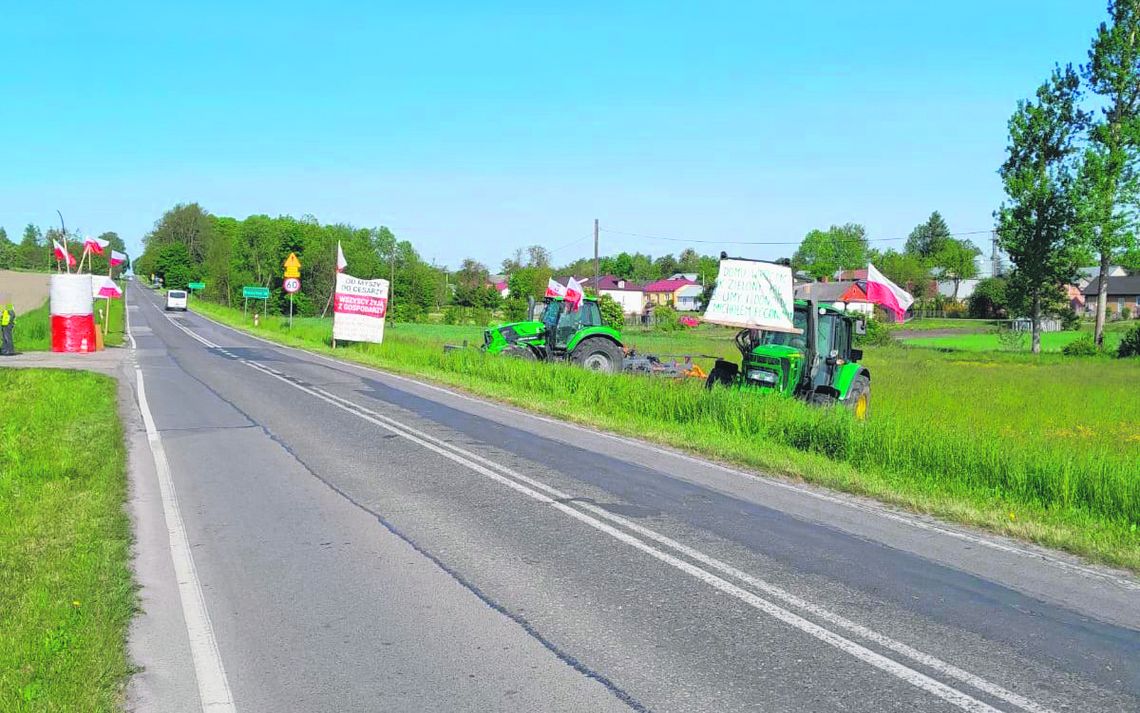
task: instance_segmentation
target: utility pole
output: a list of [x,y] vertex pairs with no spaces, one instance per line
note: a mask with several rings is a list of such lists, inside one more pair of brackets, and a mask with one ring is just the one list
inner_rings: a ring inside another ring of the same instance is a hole
[[595,279],[594,284],[595,296],[600,296],[599,289],[600,276],[599,259],[599,220],[595,217],[594,224],[594,273]]
[[995,229],[992,233],[991,268],[991,277],[998,277],[1000,270],[1000,262],[997,231]]

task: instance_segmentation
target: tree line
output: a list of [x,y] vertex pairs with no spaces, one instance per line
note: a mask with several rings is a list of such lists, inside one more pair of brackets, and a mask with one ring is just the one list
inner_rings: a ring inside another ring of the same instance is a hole
[[[64,238],[61,229],[51,228],[44,230],[33,224],[27,224],[18,243],[10,240],[5,229],[0,226],[0,269],[11,269],[35,271],[49,271],[57,268],[52,246],[53,240],[63,244]],[[108,231],[101,234],[97,237],[110,243],[110,248],[122,253],[126,252],[125,244],[117,233]],[[109,251],[102,256],[91,255],[91,272],[105,274],[108,269]],[[69,251],[78,261],[82,252],[82,237],[69,233],[67,237]]]

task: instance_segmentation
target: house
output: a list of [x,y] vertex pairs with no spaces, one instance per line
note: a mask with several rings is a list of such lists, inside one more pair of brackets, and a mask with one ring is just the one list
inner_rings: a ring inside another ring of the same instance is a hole
[[[1140,313],[1140,274],[1136,275],[1110,276],[1108,280],[1108,292],[1107,308],[1109,313],[1120,314],[1124,308],[1128,308],[1134,316]],[[1098,280],[1094,278],[1082,290],[1085,301],[1086,310],[1090,312],[1095,311],[1097,302]]]
[[680,288],[675,292],[676,300],[676,308],[681,311],[699,311],[702,306],[702,300],[704,289],[700,284],[693,283]]
[[868,272],[867,268],[861,268],[859,269],[851,269],[838,271],[835,276],[835,279],[842,281],[849,281],[866,280],[868,276]]
[[675,273],[668,278],[670,279],[685,279],[689,280],[693,282],[698,282],[698,273]]
[[[961,301],[967,300],[972,294],[981,280],[979,279],[964,279],[959,281],[957,292],[957,299]],[[939,280],[937,283],[937,293],[944,297],[953,298],[955,294],[955,285],[953,280]]]
[[[1077,286],[1083,291],[1090,282],[1094,282],[1101,272],[1098,266],[1078,268]],[[1110,279],[1114,277],[1125,277],[1129,273],[1121,266],[1110,266],[1107,273]]]
[[508,276],[504,274],[495,274],[488,277],[487,285],[494,287],[505,300],[509,295]]
[[684,278],[670,278],[654,281],[644,286],[644,290],[647,304],[677,306],[678,302],[677,292],[682,288],[695,285],[700,287],[695,281]]
[[812,299],[818,302],[835,304],[842,303],[848,312],[859,312],[869,315],[873,313],[874,305],[868,298],[859,281],[855,280],[843,280],[832,282],[816,282],[796,285],[794,289],[794,295],[796,299]]
[[599,278],[597,293],[601,295],[608,295],[621,305],[624,313],[628,315],[635,314],[641,314],[645,305],[645,293],[642,285],[613,275],[604,275]]

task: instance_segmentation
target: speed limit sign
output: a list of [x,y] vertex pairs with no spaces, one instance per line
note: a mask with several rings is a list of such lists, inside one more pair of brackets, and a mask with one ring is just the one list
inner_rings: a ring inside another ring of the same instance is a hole
[[300,278],[290,277],[283,280],[283,287],[284,291],[291,294],[299,291],[301,287]]

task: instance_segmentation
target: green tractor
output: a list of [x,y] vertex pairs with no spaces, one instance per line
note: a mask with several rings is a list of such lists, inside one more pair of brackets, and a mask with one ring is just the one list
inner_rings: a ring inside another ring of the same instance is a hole
[[[542,303],[531,303],[529,311],[531,318],[525,321],[504,324],[485,330],[483,350],[491,354],[501,354],[529,360],[553,361],[557,360],[568,361],[590,370],[618,374],[623,368],[624,352],[620,332],[603,324],[596,298],[584,297],[576,309],[561,297],[546,297]],[[538,319],[534,319],[535,307],[542,305],[542,309]]]
[[841,404],[851,409],[858,420],[866,419],[870,410],[871,382],[869,369],[859,363],[863,352],[853,347],[854,335],[865,333],[865,322],[844,311],[814,301],[796,300],[794,304],[793,323],[798,333],[743,328],[734,339],[742,355],[742,365],[718,359],[706,382],[708,389],[718,385],[773,391],[823,406]]

